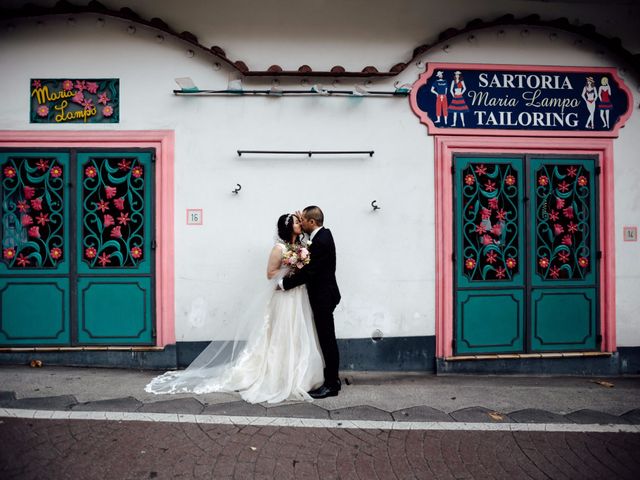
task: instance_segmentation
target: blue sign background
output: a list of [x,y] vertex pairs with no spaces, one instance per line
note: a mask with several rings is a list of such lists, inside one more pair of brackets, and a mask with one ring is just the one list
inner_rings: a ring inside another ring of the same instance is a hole
[[[580,72],[509,70],[459,70],[459,77],[455,77],[456,70],[437,69],[418,90],[416,97],[417,105],[438,128],[517,130],[609,131],[613,130],[617,121],[629,109],[629,101],[626,93],[609,72]],[[593,78],[593,84],[587,85],[587,77]]]

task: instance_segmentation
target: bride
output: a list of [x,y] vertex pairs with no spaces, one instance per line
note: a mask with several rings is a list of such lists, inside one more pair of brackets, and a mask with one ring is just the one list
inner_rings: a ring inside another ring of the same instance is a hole
[[299,245],[302,232],[299,218],[293,214],[284,214],[277,221],[277,239],[269,257],[267,272],[269,297],[261,313],[238,323],[238,330],[232,340],[214,341],[200,354],[186,370],[168,372],[155,378],[145,387],[145,391],[156,394],[175,393],[237,392],[246,401],[252,403],[268,402],[275,403],[287,400],[312,400],[307,392],[322,384],[324,363],[318,341],[306,287],[302,285],[286,291],[276,290],[277,282],[292,271],[284,260]]

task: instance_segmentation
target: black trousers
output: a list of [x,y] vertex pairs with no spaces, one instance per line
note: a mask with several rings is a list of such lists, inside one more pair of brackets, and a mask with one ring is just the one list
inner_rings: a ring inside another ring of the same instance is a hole
[[312,303],[311,304],[319,342],[323,355],[325,363],[324,375],[325,379],[325,384],[329,386],[337,385],[339,381],[339,353],[336,339],[333,313],[335,306],[324,304],[320,305]]

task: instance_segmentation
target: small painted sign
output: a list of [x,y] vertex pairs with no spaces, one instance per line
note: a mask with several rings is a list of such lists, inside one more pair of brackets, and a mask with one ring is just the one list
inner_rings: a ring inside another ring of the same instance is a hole
[[187,214],[187,225],[202,225],[203,223],[203,210],[201,209],[188,209],[186,210]]
[[31,103],[30,118],[30,123],[119,123],[119,79],[67,79],[31,79],[30,88]]
[[623,229],[623,241],[630,242],[637,242],[638,240],[638,230],[637,226],[624,226]]
[[583,136],[613,136],[631,113],[631,94],[617,75],[615,69],[596,67],[538,67],[462,64],[429,64],[429,68],[413,86],[411,96],[412,109],[429,128],[429,133],[478,134],[503,134],[507,131],[515,132],[532,131],[561,134],[573,132]]

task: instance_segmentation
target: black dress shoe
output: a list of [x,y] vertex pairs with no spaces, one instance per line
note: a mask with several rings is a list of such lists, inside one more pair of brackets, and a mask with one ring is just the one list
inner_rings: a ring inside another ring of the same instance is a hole
[[340,389],[340,385],[331,387],[324,384],[318,388],[308,392],[311,397],[315,399],[320,399],[329,397],[333,396],[337,396]]

